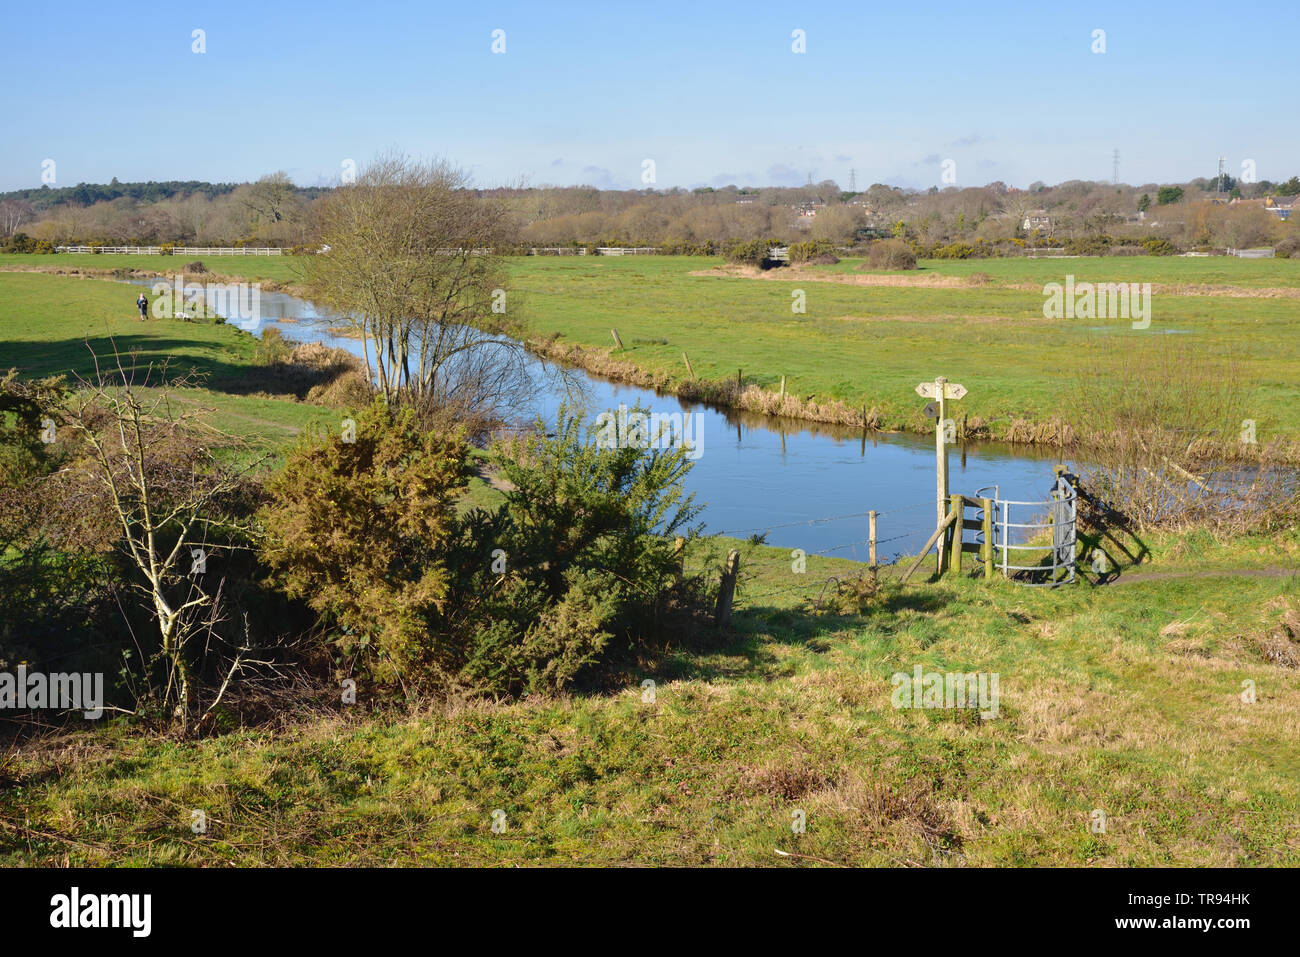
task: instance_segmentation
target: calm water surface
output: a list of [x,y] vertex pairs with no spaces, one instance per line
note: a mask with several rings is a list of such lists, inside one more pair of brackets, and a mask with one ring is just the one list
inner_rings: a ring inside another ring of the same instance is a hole
[[[861,560],[867,559],[867,510],[878,510],[879,559],[917,552],[935,527],[935,453],[933,437],[867,434],[854,430],[710,407],[637,387],[614,383],[580,372],[590,416],[625,405],[659,413],[688,412],[700,417],[701,452],[687,478],[687,489],[695,493],[707,531],[742,536],[765,533],[769,544]],[[1037,501],[1047,497],[1057,460],[1049,454],[990,443],[972,443],[950,453],[950,490],[971,495],[984,486],[999,486],[1003,498]],[[260,320],[239,320],[231,323],[259,336],[269,326],[293,342],[318,342],[362,355],[362,342],[330,331],[327,318],[309,302],[284,293],[263,291],[260,295]],[[568,397],[562,389],[543,388],[533,408],[519,410],[520,418],[553,421],[558,408]],[[533,360],[540,381],[551,381],[541,360]],[[133,284],[149,285],[158,280],[130,280]]]

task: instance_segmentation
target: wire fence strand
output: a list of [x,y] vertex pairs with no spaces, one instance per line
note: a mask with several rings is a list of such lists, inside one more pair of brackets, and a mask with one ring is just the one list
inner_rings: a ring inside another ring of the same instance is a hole
[[[720,529],[715,534],[734,537],[757,532],[763,532],[786,528],[812,526],[837,521],[870,517],[871,511],[835,516],[823,517],[737,529]],[[875,514],[878,518],[892,514],[924,507],[935,507],[935,501],[929,501],[905,505],[883,511],[877,510]]]

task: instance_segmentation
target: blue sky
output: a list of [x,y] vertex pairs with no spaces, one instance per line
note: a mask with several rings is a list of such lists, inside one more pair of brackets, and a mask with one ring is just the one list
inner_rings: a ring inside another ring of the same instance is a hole
[[[656,186],[789,185],[828,178],[921,187],[939,184],[943,160],[954,160],[957,185],[1110,178],[1113,149],[1121,150],[1120,180],[1136,184],[1212,175],[1221,155],[1234,176],[1252,158],[1262,180],[1300,175],[1300,132],[1295,105],[1300,5],[1269,0],[1243,5],[1192,2],[882,3],[627,3],[349,3],[22,4],[6,0],[8,90],[0,109],[0,189],[40,186],[43,160],[54,159],[57,184],[157,179],[246,180],[282,168],[301,184],[336,182],[345,159],[361,164],[387,148],[448,159],[470,171],[478,185],[589,183],[601,187],[640,187],[643,159],[655,161]],[[191,52],[195,29],[205,30],[206,53]],[[505,31],[505,54],[490,52],[496,29]],[[791,52],[796,28],[806,35],[806,54]],[[1091,52],[1097,29],[1105,31],[1106,53]]]

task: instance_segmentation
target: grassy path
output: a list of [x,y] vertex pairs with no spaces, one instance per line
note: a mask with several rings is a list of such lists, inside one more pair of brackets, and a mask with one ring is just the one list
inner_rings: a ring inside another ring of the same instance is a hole
[[1146,572],[1128,573],[1118,578],[1107,581],[1105,586],[1155,581],[1165,581],[1179,579],[1233,578],[1300,578],[1300,570],[1295,567],[1275,567],[1264,568],[1219,569],[1175,572]]

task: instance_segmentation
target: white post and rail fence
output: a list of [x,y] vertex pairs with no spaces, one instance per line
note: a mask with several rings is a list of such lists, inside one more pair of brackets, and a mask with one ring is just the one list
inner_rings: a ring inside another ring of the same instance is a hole
[[76,245],[55,247],[58,253],[152,255],[203,256],[236,256],[240,255],[275,256],[284,255],[284,249],[276,247],[194,247],[174,246],[169,250],[159,246],[98,246]]

